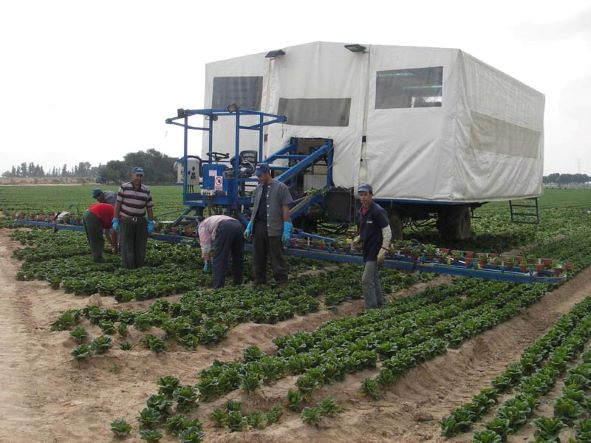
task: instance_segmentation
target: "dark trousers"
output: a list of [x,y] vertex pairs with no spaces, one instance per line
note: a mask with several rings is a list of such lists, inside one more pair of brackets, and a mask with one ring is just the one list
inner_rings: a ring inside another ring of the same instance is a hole
[[223,287],[225,283],[225,276],[228,265],[228,261],[231,255],[232,265],[233,284],[238,285],[242,283],[244,247],[243,228],[240,222],[236,220],[224,220],[219,225],[216,232],[216,236],[212,245],[212,262],[213,284],[214,289]]
[[124,268],[132,269],[140,267],[144,265],[146,248],[148,235],[147,232],[147,221],[145,217],[129,218],[120,217],[120,248],[122,260],[122,264]]
[[277,283],[282,283],[286,282],[288,278],[287,269],[283,256],[283,248],[281,236],[268,236],[266,223],[255,222],[253,230],[253,262],[254,284],[257,285],[265,284],[267,281],[266,271],[267,273],[267,255],[269,257],[274,278]]
[[92,254],[94,261],[98,263],[103,262],[103,252],[104,246],[103,229],[99,218],[94,214],[86,210],[83,215],[83,223],[87,238]]

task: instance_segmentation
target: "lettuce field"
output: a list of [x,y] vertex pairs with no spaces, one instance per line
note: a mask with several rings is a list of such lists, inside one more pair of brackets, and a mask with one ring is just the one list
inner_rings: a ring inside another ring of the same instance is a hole
[[[431,441],[517,442],[591,441],[591,190],[547,190],[540,200],[541,225],[510,224],[508,203],[487,204],[474,211],[472,240],[456,244],[440,244],[434,229],[404,231],[406,237],[441,246],[481,252],[505,253],[571,262],[566,281],[560,285],[520,284],[384,270],[379,271],[388,304],[379,310],[363,312],[360,266],[289,258],[290,282],[284,287],[251,288],[251,256],[245,255],[245,284],[210,290],[211,275],[204,272],[199,250],[192,245],[149,241],[145,268],[124,270],[118,257],[105,250],[105,263],[93,263],[85,238],[81,233],[14,227],[10,222],[20,214],[34,216],[68,210],[76,214],[92,203],[90,186],[1,186],[0,195],[1,302],[0,375],[7,380],[3,400],[3,426],[1,441],[289,442],[294,441],[400,442]],[[178,187],[152,187],[157,219],[172,220],[182,210]]]

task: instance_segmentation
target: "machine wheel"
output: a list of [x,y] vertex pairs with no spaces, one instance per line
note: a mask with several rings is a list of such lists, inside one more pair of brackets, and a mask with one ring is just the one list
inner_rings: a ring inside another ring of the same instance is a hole
[[441,238],[447,241],[459,241],[471,238],[471,220],[470,209],[468,205],[459,205],[455,206],[451,206],[440,212],[438,217],[437,226]]
[[399,211],[394,210],[389,213],[389,222],[392,233],[392,240],[403,240],[403,225],[401,217]]

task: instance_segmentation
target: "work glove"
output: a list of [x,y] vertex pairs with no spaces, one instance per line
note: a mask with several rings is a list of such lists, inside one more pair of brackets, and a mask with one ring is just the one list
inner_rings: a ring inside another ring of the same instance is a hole
[[154,229],[154,221],[152,220],[148,220],[147,223],[147,231],[148,235],[152,234],[152,233]]
[[113,218],[112,223],[112,229],[117,232],[119,231],[119,223],[118,218]]
[[244,232],[244,238],[249,241],[252,235],[252,227],[253,229],[252,221],[249,221],[247,225],[246,229]]
[[284,221],[283,226],[283,232],[282,239],[283,243],[285,246],[289,245],[290,239],[291,239],[292,223],[288,221]]
[[203,268],[203,272],[206,273],[209,271],[209,261],[205,261],[204,264]]
[[386,250],[387,249],[381,248],[377,256],[377,262],[380,266],[381,265],[384,263],[385,259]]
[[361,240],[360,236],[356,236],[355,238],[350,241],[350,245],[351,249],[353,249],[357,247],[360,244]]

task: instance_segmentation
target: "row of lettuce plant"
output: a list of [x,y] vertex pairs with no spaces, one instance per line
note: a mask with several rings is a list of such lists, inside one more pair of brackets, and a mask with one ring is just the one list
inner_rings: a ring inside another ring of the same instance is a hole
[[[525,349],[519,361],[508,365],[505,371],[491,381],[491,386],[484,389],[465,404],[456,409],[441,422],[442,434],[446,436],[451,436],[470,430],[473,424],[486,414],[502,395],[514,388],[518,393],[530,394],[542,391],[551,387],[556,375],[565,370],[567,361],[577,355],[576,350],[583,344],[591,331],[591,297],[573,307],[569,313],[561,317],[549,331],[531,346]],[[496,429],[500,420],[495,420],[490,427]],[[514,406],[512,401],[507,407]],[[509,425],[516,424],[510,421]]]

